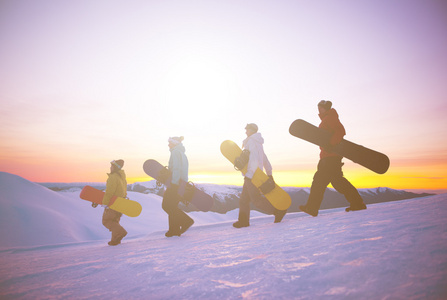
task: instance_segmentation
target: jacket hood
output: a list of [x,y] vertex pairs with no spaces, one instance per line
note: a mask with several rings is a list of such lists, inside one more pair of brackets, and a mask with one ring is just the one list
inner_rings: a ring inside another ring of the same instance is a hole
[[182,143],[181,143],[177,145],[172,148],[168,149],[172,152],[174,152],[178,151],[184,153],[185,153],[186,150]]
[[246,138],[243,142],[244,147],[250,141],[258,143],[262,145],[264,142],[264,140],[261,134],[261,133],[258,132]]
[[322,120],[327,117],[334,118],[338,119],[339,117],[338,113],[337,112],[334,108],[331,108],[331,109],[322,114],[319,114],[320,119]]

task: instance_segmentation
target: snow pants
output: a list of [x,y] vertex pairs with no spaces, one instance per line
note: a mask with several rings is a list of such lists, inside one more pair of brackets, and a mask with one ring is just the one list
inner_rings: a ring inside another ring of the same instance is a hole
[[331,183],[335,190],[344,195],[348,202],[353,206],[357,206],[363,204],[363,200],[357,190],[344,176],[342,170],[343,163],[341,161],[343,157],[327,157],[320,160],[318,164],[317,171],[314,175],[309,197],[306,206],[310,211],[318,212],[322,202],[324,195],[327,186]]
[[114,210],[109,208],[105,208],[103,215],[102,222],[103,225],[112,232],[112,236],[111,241],[114,241],[118,239],[127,234],[127,231],[119,224],[122,213],[120,213]]
[[239,221],[248,222],[250,218],[250,201],[259,209],[264,213],[269,214],[275,214],[279,211],[274,208],[272,204],[264,197],[256,186],[252,183],[250,178],[244,177],[244,183],[242,191],[240,198],[239,213]]
[[178,206],[180,200],[180,196],[178,194],[178,186],[171,186],[167,188],[164,194],[162,204],[162,208],[168,215],[169,231],[175,232],[179,232],[181,227],[189,224],[194,221],[184,212]]

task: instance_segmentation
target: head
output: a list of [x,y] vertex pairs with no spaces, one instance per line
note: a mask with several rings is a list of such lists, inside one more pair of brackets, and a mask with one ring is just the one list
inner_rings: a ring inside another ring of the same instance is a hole
[[111,173],[116,172],[122,169],[124,165],[124,161],[120,159],[121,160],[114,160],[110,162],[111,164],[111,165],[110,169]]
[[257,125],[253,123],[248,123],[250,124],[247,124],[245,128],[246,130],[246,134],[248,137],[258,132],[258,127]]
[[327,100],[321,100],[318,104],[318,109],[320,114],[321,114],[331,109],[332,107],[332,102]]
[[168,140],[168,145],[170,149],[171,149],[176,146],[180,144],[184,139],[184,137],[182,136],[178,137],[170,137]]

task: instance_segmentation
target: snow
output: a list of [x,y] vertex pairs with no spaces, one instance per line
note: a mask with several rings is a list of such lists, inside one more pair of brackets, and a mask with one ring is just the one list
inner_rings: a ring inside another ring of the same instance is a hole
[[[81,188],[69,188],[59,192],[55,192],[18,176],[0,171],[0,250],[21,247],[30,247],[97,240],[110,239],[110,232],[102,226],[102,215],[103,211],[102,207],[92,208],[90,202],[79,199]],[[122,216],[121,223],[129,233],[128,238],[146,235],[158,231],[167,230],[167,216],[161,207],[162,197],[152,194],[145,194],[134,192],[128,192],[128,197],[140,203],[143,208],[142,213],[136,218]],[[234,210],[225,214],[197,212],[188,213],[195,221],[196,225],[212,224],[219,222],[237,219],[238,211]],[[266,216],[254,210],[251,217]],[[151,181],[148,186],[156,181]]]
[[136,218],[122,217],[122,225],[130,232],[121,245],[114,247],[106,245],[111,235],[101,224],[102,209],[90,207],[88,202],[81,200],[78,192],[54,192],[17,176],[0,172],[0,239],[0,299],[45,299],[52,298],[77,299],[341,299],[447,299],[447,194],[369,205],[367,210],[347,213],[341,208],[324,210],[315,218],[299,213],[287,214],[282,223],[274,224],[273,217],[256,213],[249,228],[235,229],[231,225],[237,217],[237,209],[224,215],[213,213],[189,213],[196,221],[195,225],[180,237],[166,238],[167,216],[161,209],[161,197],[131,192],[131,198],[143,204],[143,214]]
[[241,190],[242,190],[241,186],[227,185],[223,185],[219,186],[214,184],[206,184],[203,183],[195,185],[206,193],[212,196],[217,200],[222,202],[227,196],[231,195],[240,194]]

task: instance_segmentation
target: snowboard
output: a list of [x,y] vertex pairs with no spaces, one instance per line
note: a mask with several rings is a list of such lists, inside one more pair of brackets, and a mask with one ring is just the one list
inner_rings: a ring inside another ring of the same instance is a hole
[[[340,143],[330,148],[331,151],[371,170],[379,174],[383,174],[388,170],[390,163],[389,158],[384,154],[376,151],[343,139]],[[290,126],[289,130],[290,134],[324,148],[330,145],[331,134],[325,130],[317,127],[301,119],[296,119]]]
[[[138,202],[121,197],[113,196],[110,201],[108,207],[114,210],[124,214],[130,217],[136,217],[140,214],[142,210],[142,206]],[[90,201],[90,202],[102,205],[102,201],[105,194],[105,192],[97,189],[93,187],[86,185],[82,190],[80,194],[80,198],[84,200]]]
[[[255,172],[251,181],[260,191],[275,208],[279,210],[286,210],[290,207],[291,203],[291,199],[290,195],[286,192],[269,178],[262,170],[258,168]],[[242,164],[245,166],[239,166],[237,161],[241,156],[243,152],[241,148],[237,144],[229,140],[225,140],[221,145],[220,149],[222,154],[235,166],[236,170],[241,171],[244,176],[247,171],[247,164]]]
[[[180,180],[179,186],[178,193],[181,197],[181,201],[187,205],[190,203],[194,205],[198,209],[205,212],[211,210],[214,204],[214,199],[209,195],[204,192],[198,188],[194,186],[193,182],[185,182],[184,180]],[[168,187],[171,185],[172,177],[172,173],[165,167],[155,160],[151,159],[145,161],[143,165],[143,169],[146,174],[152,177],[158,181],[156,182],[162,184]]]

